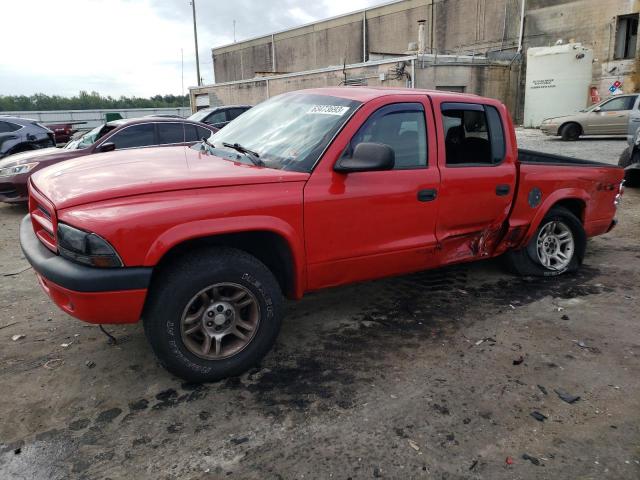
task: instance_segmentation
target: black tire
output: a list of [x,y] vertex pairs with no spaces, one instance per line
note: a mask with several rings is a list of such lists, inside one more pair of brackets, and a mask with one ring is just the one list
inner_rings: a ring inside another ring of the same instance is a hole
[[561,127],[560,131],[560,135],[563,141],[577,141],[582,133],[582,129],[580,125],[575,123],[570,123]]
[[[580,220],[572,213],[566,209],[561,207],[553,207],[545,216],[529,243],[522,249],[508,252],[505,256],[507,264],[511,271],[523,276],[540,276],[544,277],[557,276],[562,274],[576,271],[582,263],[586,247],[586,234]],[[574,246],[572,253],[571,259],[567,266],[560,269],[554,269],[546,267],[541,261],[537,252],[537,244],[540,231],[551,222],[559,222],[565,225],[570,229],[573,236]]]
[[[164,267],[153,282],[143,316],[145,334],[160,363],[171,373],[190,382],[200,383],[220,380],[226,377],[239,375],[256,364],[266,355],[273,345],[280,329],[283,307],[282,294],[279,285],[271,271],[261,262],[254,257],[242,251],[224,247],[218,247],[198,250]],[[252,293],[259,306],[257,329],[247,344],[238,352],[229,357],[214,360],[202,358],[192,352],[183,339],[182,332],[182,319],[187,307],[196,295],[208,286],[226,282],[236,284]]]
[[[640,150],[636,150],[632,152],[631,147],[627,147],[622,153],[619,159],[618,165],[623,168],[625,168],[632,164],[636,163],[640,163]],[[640,171],[630,171],[632,170],[626,172],[625,177],[625,186],[630,187],[640,187]]]

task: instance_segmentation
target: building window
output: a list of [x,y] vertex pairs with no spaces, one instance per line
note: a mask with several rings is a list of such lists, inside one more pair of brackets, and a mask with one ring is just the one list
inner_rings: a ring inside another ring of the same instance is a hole
[[617,23],[615,47],[615,51],[614,55],[615,59],[630,59],[635,58],[637,45],[637,37],[639,18],[639,14],[619,16],[617,19]]

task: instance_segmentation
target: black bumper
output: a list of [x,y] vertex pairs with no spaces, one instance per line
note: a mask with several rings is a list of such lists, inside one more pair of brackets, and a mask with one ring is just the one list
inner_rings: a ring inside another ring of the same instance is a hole
[[31,221],[29,214],[21,221],[20,234],[20,242],[23,253],[36,272],[51,282],[69,290],[80,292],[99,292],[144,289],[148,288],[152,273],[152,268],[137,267],[111,268],[95,268],[78,264],[53,253],[40,242],[35,233]]

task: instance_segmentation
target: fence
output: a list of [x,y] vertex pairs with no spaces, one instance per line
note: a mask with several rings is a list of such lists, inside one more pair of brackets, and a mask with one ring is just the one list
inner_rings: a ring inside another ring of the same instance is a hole
[[0,112],[0,115],[5,115],[18,117],[32,119],[44,124],[82,122],[86,122],[75,127],[80,130],[86,130],[94,128],[104,122],[105,114],[111,112],[118,113],[124,118],[133,118],[154,115],[177,115],[184,117],[191,115],[191,107],[164,108],[117,109],[78,110],[58,111],[24,111]]

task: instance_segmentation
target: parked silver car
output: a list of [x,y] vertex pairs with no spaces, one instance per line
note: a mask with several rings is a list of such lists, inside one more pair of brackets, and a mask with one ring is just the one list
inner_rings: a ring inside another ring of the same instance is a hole
[[549,118],[544,120],[540,127],[543,133],[553,136],[559,136],[566,141],[576,140],[584,135],[607,135],[618,136],[627,135],[628,128],[631,112],[638,109],[640,101],[640,94],[628,94],[616,95],[573,115]]

